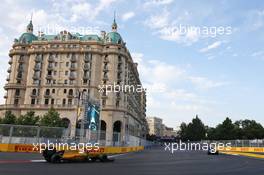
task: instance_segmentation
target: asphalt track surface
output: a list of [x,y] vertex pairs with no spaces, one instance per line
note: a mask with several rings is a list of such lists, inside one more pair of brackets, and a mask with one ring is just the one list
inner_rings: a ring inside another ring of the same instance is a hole
[[44,162],[42,156],[39,154],[25,153],[0,153],[0,175],[78,175],[92,175],[90,174],[99,175],[168,175],[207,175],[211,174],[218,175],[264,175],[264,160],[232,155],[208,155],[204,152],[191,151],[185,152],[180,151],[173,154],[165,152],[163,148],[154,148],[149,150],[145,150],[141,152],[124,154],[116,157],[114,162],[103,163],[99,162],[91,163],[68,163],[52,164]]

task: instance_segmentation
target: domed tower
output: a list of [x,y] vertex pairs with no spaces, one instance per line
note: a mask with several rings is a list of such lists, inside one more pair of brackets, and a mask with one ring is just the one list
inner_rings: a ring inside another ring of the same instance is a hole
[[33,27],[32,20],[30,20],[30,22],[27,26],[27,30],[26,28],[27,33],[33,33]]
[[115,13],[114,16],[114,20],[112,24],[112,30],[113,32],[117,32],[117,22],[116,24]]
[[30,22],[27,26],[26,31],[28,33],[33,33],[33,28],[32,17],[32,13],[31,16]]
[[39,39],[37,38],[38,37],[33,34],[33,27],[32,18],[26,28],[26,32],[22,34],[18,40],[18,42],[27,44],[32,43],[32,41]]
[[124,44],[124,43],[121,36],[117,31],[117,26],[118,28],[116,21],[115,15],[114,14],[114,18],[111,28],[112,26],[112,31],[108,33],[107,34],[105,38],[105,42],[109,43],[120,44]]

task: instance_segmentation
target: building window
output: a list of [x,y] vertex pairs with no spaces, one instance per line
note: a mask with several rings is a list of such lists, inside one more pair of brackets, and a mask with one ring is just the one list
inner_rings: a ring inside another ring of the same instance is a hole
[[14,105],[18,105],[19,103],[19,99],[16,98],[14,101]]
[[15,96],[19,96],[20,94],[20,90],[18,89],[16,89],[15,94]]
[[68,99],[68,104],[71,105],[72,105],[72,99]]
[[66,99],[63,99],[63,105],[66,105]]
[[34,102],[37,101],[33,98],[32,100],[31,98],[31,103],[32,105],[36,103]]
[[68,84],[68,80],[64,80],[64,84]]
[[58,63],[59,62],[55,62],[55,67],[57,67]]
[[68,75],[68,71],[65,71],[65,75],[67,76]]
[[49,99],[45,99],[44,104],[47,105],[49,104]]
[[50,95],[50,89],[46,89],[45,95]]
[[35,89],[32,90],[32,95],[37,95],[37,90]]
[[54,94],[55,93],[55,89],[52,89],[52,93]]
[[69,62],[66,62],[66,67],[70,66],[69,65]]
[[52,99],[51,100],[51,104],[54,104],[54,101],[56,100]]
[[68,95],[73,95],[73,89],[70,89]]
[[106,100],[104,98],[102,101],[102,105],[104,108],[106,104]]
[[116,107],[119,107],[119,100],[117,100],[116,103]]
[[64,94],[68,93],[67,92],[67,89],[64,89]]

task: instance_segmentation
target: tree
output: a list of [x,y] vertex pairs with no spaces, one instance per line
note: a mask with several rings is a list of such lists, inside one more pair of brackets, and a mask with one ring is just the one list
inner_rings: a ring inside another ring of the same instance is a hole
[[16,122],[16,116],[14,114],[13,115],[11,111],[6,111],[4,118],[2,119],[2,123],[5,124],[15,124]]
[[209,127],[207,130],[207,139],[210,140],[216,140],[217,136],[216,137],[217,133],[216,135],[216,129],[212,127]]
[[261,124],[258,123],[254,120],[245,120],[241,122],[243,134],[244,139],[260,139],[264,137],[264,130]]
[[39,121],[39,116],[35,116],[35,112],[34,111],[30,111],[28,112],[24,115],[21,115],[17,120],[17,124],[20,125],[36,125]]
[[187,138],[191,141],[199,141],[203,139],[205,139],[206,131],[205,125],[203,123],[198,117],[198,114],[192,121],[192,122],[188,124],[187,129]]
[[184,141],[188,140],[187,135],[187,124],[183,122],[182,124],[181,122],[180,129],[178,132],[179,138]]
[[199,141],[203,139],[205,139],[206,132],[206,128],[202,121],[197,116],[187,125],[186,123],[182,123],[180,126],[180,129],[178,133],[181,140],[186,141],[188,140],[193,141]]
[[235,125],[233,124],[231,119],[227,117],[223,122],[222,124],[217,125],[216,130],[215,136],[216,138],[214,139],[219,140],[229,140],[236,139],[235,129]]
[[55,127],[62,127],[63,125],[62,118],[61,120],[60,115],[54,108],[50,108],[48,112],[45,114],[44,115],[40,120],[40,125],[44,126]]

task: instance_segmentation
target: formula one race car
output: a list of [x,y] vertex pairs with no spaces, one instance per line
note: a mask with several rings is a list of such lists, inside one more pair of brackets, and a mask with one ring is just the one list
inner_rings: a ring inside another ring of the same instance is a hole
[[209,146],[207,153],[209,155],[219,155],[219,151],[214,147]]
[[115,160],[113,159],[109,159],[107,155],[103,153],[93,152],[86,151],[84,152],[80,152],[77,150],[63,150],[57,151],[56,148],[50,149],[46,148],[42,153],[43,156],[46,161],[50,163],[70,162],[95,162],[98,160],[101,162],[111,162]]

